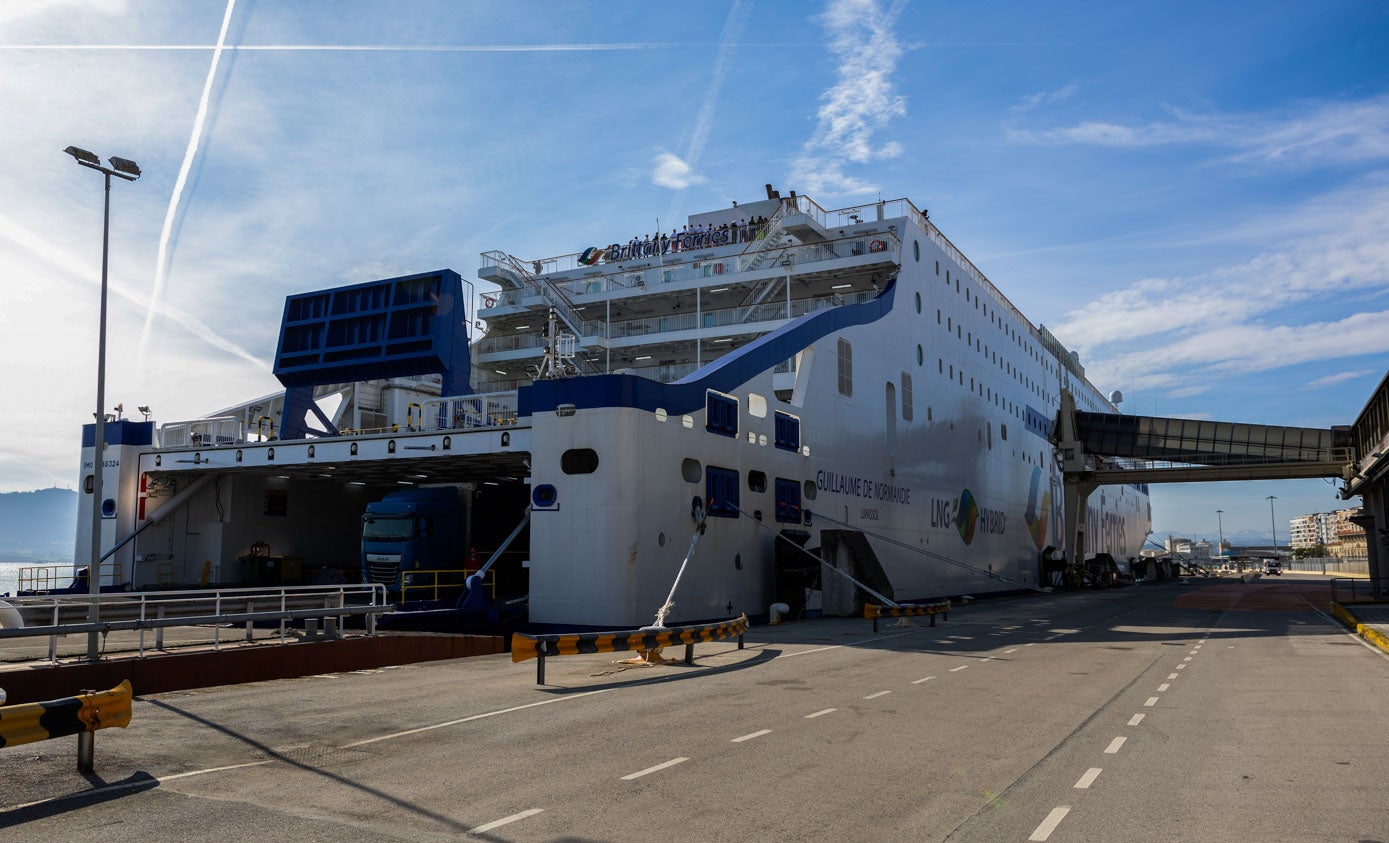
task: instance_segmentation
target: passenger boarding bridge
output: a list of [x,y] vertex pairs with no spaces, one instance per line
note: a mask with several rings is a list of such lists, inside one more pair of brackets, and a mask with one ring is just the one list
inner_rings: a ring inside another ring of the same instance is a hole
[[1343,481],[1342,498],[1364,497],[1362,515],[1354,520],[1366,529],[1369,540],[1370,573],[1379,590],[1389,589],[1389,447],[1389,378],[1388,374],[1353,425],[1319,429],[1077,411],[1073,397],[1063,390],[1058,422],[1053,440],[1063,472],[1065,528],[1075,565],[1085,559],[1086,501],[1091,493],[1103,485],[1287,479],[1332,478]]

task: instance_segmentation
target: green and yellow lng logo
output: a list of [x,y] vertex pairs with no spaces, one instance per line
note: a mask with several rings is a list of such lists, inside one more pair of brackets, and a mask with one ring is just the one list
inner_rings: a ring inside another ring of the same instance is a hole
[[965,488],[959,497],[954,519],[956,528],[965,544],[969,545],[974,538],[976,525],[979,517],[980,511],[971,492]]

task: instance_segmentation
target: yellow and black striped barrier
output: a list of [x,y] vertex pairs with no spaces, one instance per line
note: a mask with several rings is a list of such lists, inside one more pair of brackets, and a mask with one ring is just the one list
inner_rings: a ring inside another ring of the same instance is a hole
[[736,619],[720,623],[670,628],[658,631],[651,629],[646,630],[535,635],[514,632],[511,641],[512,661],[516,663],[533,658],[537,659],[537,684],[545,684],[545,658],[551,656],[631,651],[648,651],[685,644],[685,664],[693,664],[694,644],[737,637],[739,650],[744,648],[743,637],[749,625],[745,614]]
[[93,768],[93,746],[92,733],[99,729],[113,727],[125,728],[131,722],[133,693],[131,683],[126,679],[113,689],[100,692],[84,692],[76,696],[55,700],[0,707],[0,748],[74,735],[79,737],[78,768],[80,772],[91,772]]
[[935,603],[925,604],[905,604],[893,607],[880,606],[866,602],[864,609],[864,617],[873,620],[873,632],[879,632],[879,617],[902,617],[926,615],[930,617],[930,627],[936,627],[935,615],[940,614],[944,620],[948,620],[948,615],[951,605],[949,599]]

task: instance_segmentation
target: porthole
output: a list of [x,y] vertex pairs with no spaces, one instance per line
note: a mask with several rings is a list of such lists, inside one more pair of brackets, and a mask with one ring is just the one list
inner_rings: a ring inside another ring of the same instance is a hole
[[703,475],[702,466],[698,460],[691,458],[686,458],[682,461],[681,474],[685,482],[692,483],[699,483]]
[[750,492],[765,492],[767,487],[767,477],[765,472],[758,470],[750,470],[748,473],[748,487]]
[[919,241],[913,241],[913,248],[914,258],[918,263],[920,260],[920,250]]
[[915,293],[915,305],[917,313],[920,314],[922,311],[922,300],[920,292]]
[[595,472],[600,460],[595,450],[587,448],[565,450],[561,457],[561,468],[564,473],[572,475],[579,474],[590,474]]
[[666,536],[664,532],[660,532],[658,535],[658,546],[664,546],[666,542]]
[[817,490],[815,483],[813,481],[807,480],[803,482],[803,497],[808,500],[813,500],[816,498]]
[[668,416],[667,411],[663,408],[657,408],[654,412],[657,421],[663,423],[667,421]]
[[923,348],[919,343],[916,347],[916,351],[918,364],[920,366],[924,365],[924,353]]

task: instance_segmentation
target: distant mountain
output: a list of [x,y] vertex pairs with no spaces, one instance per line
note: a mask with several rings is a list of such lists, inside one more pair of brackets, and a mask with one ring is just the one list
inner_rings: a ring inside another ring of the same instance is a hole
[[0,561],[72,561],[74,552],[78,495],[74,490],[52,488],[28,492],[0,493]]

